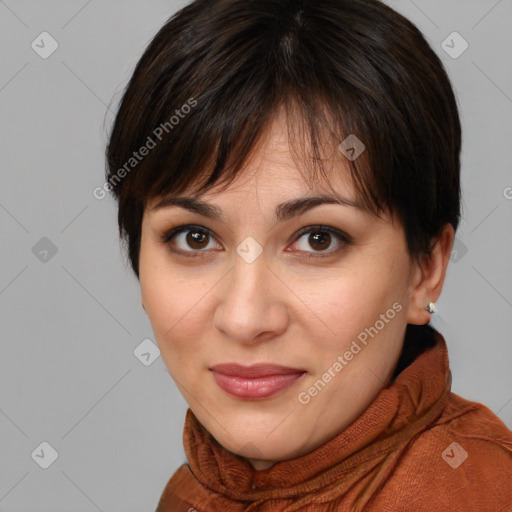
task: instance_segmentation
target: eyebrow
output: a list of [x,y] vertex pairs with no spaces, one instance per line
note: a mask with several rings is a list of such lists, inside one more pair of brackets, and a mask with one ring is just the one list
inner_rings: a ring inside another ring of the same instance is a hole
[[[362,211],[366,211],[365,207],[359,203],[347,199],[337,195],[320,195],[314,196],[298,198],[279,204],[275,210],[275,217],[277,221],[283,221],[299,215],[317,206],[325,204],[336,204],[355,208]],[[226,219],[221,209],[217,206],[203,201],[195,197],[182,197],[171,196],[165,198],[156,205],[150,209],[153,211],[174,206],[180,207],[187,210],[221,222],[226,223]]]

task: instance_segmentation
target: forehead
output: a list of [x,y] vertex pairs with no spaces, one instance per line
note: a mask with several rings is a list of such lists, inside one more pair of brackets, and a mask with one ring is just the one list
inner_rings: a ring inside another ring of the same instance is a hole
[[[234,180],[227,185],[215,185],[200,196],[205,200],[226,198],[255,193],[259,194],[261,200],[275,198],[276,203],[291,198],[308,195],[331,195],[335,193],[347,201],[362,206],[357,199],[354,185],[347,159],[338,149],[336,141],[331,144],[325,144],[320,148],[321,154],[321,174],[317,165],[314,173],[307,141],[303,141],[301,134],[294,131],[294,124],[289,122],[282,107],[276,113],[263,132]],[[179,196],[190,197],[199,197],[193,192],[209,173],[205,171],[197,174],[197,179]],[[158,196],[147,203],[147,208],[151,209],[160,203],[165,196]],[[172,193],[168,197],[175,197]]]
[[268,178],[287,180],[298,184],[306,181],[319,188],[332,184],[336,184],[351,188],[352,180],[347,158],[338,149],[339,141],[320,137],[318,150],[321,166],[325,173],[326,177],[315,175],[315,181],[311,180],[312,159],[314,158],[308,137],[305,132],[306,127],[302,122],[302,118],[288,118],[282,106],[276,113],[263,133],[258,146],[246,163],[249,170],[261,170]]

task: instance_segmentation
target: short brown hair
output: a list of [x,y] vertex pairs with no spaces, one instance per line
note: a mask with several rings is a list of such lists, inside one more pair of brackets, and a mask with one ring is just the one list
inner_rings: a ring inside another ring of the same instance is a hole
[[[195,0],[172,16],[151,41],[137,65],[120,104],[107,147],[107,182],[118,203],[119,236],[126,242],[131,265],[137,277],[143,212],[148,200],[161,195],[178,194],[196,183],[200,194],[221,181],[231,183],[279,106],[285,105],[292,125],[307,137],[310,154],[301,158],[313,170],[322,168],[319,151],[323,140],[337,145],[353,133],[367,148],[357,159],[348,161],[360,201],[377,215],[386,208],[403,223],[409,254],[415,258],[430,251],[445,222],[457,229],[460,216],[460,165],[461,129],[456,99],[444,66],[415,25],[379,0]],[[135,161],[134,152],[145,146],[145,156]]]

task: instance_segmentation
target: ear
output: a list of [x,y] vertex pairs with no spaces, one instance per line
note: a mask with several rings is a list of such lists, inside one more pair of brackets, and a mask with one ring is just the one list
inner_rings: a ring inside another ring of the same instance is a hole
[[407,323],[418,325],[423,325],[428,323],[431,318],[431,314],[425,309],[430,302],[436,302],[441,293],[454,240],[455,233],[452,224],[445,224],[437,240],[430,256],[426,256],[421,259],[421,263],[416,263],[412,271],[411,286],[411,290],[409,298],[409,306],[407,316]]

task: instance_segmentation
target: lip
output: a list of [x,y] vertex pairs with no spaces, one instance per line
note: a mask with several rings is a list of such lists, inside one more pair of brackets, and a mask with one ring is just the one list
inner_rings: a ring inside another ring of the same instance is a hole
[[235,363],[229,363],[216,365],[210,368],[209,367],[218,386],[227,393],[238,398],[249,399],[259,399],[268,398],[290,387],[307,372],[305,370],[277,365],[269,364],[258,364],[250,366],[245,366]]

